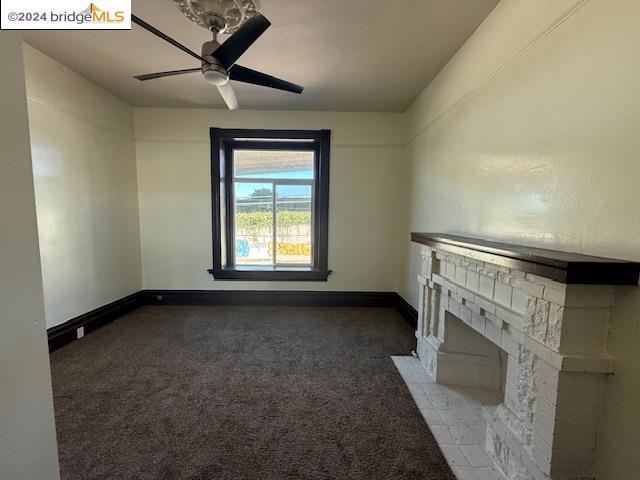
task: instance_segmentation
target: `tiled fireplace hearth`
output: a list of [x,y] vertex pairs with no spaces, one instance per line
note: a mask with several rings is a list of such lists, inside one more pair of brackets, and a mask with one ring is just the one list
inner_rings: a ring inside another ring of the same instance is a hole
[[638,284],[638,264],[495,243],[447,235],[415,233],[411,238],[422,245],[418,326],[416,332],[418,357],[436,383],[497,391],[502,399],[496,408],[487,409],[485,448],[498,469],[510,480],[593,479],[592,468],[606,376],[614,372],[614,359],[608,356],[606,347],[611,308],[614,301],[614,284]]

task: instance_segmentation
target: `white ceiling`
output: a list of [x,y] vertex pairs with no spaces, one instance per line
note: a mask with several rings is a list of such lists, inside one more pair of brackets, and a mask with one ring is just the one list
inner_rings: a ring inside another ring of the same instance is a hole
[[[261,0],[262,12],[273,24],[241,58],[238,63],[304,86],[306,91],[299,95],[233,82],[241,108],[254,109],[350,111],[403,111],[433,78],[494,7],[498,0]],[[225,107],[214,86],[207,83],[199,73],[140,82],[132,75],[200,66],[196,60],[134,24],[132,31],[26,31],[23,38],[31,45],[135,106],[194,107]],[[133,0],[133,12],[141,18],[198,53],[202,43],[211,39],[210,33],[184,17],[170,0]]]

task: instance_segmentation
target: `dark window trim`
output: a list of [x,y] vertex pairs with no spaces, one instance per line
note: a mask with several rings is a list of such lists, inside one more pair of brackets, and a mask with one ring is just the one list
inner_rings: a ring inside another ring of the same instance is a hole
[[[211,148],[211,173],[213,261],[213,268],[208,270],[216,279],[223,280],[305,281],[325,281],[331,272],[328,268],[328,222],[330,158],[330,130],[279,130],[210,128]],[[313,233],[314,246],[313,263],[312,267],[261,267],[233,266],[233,215],[229,214],[233,201],[233,188],[230,188],[233,181],[232,165],[229,160],[232,148],[236,147],[272,150],[292,148],[303,150],[312,150],[316,152],[316,160],[314,180],[314,215],[315,221]],[[225,205],[221,201],[221,160],[224,160]],[[224,265],[222,259],[222,241],[226,244],[226,256]],[[221,219],[223,211],[226,211],[226,225],[224,231]],[[270,141],[261,139],[275,139]]]

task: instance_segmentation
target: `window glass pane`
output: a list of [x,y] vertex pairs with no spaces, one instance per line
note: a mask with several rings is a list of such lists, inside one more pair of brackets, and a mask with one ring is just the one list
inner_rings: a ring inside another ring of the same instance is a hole
[[278,179],[313,179],[314,173],[314,151],[252,150],[234,150],[234,172],[235,178]]
[[312,261],[312,234],[312,187],[308,185],[276,185],[276,264],[283,264],[310,265]]
[[236,265],[273,265],[273,187],[271,183],[242,183],[236,182],[234,194],[235,247]]

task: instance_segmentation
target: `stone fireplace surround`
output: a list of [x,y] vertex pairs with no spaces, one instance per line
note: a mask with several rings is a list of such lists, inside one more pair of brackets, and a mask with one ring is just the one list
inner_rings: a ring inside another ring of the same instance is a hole
[[614,360],[607,355],[606,347],[611,308],[614,302],[614,284],[638,285],[639,264],[509,245],[449,235],[413,233],[412,240],[422,244],[419,280],[420,292],[416,337],[418,357],[436,383],[502,391],[503,402],[487,414],[485,447],[491,459],[508,480],[564,480],[593,479],[592,467],[606,376],[614,372]]

